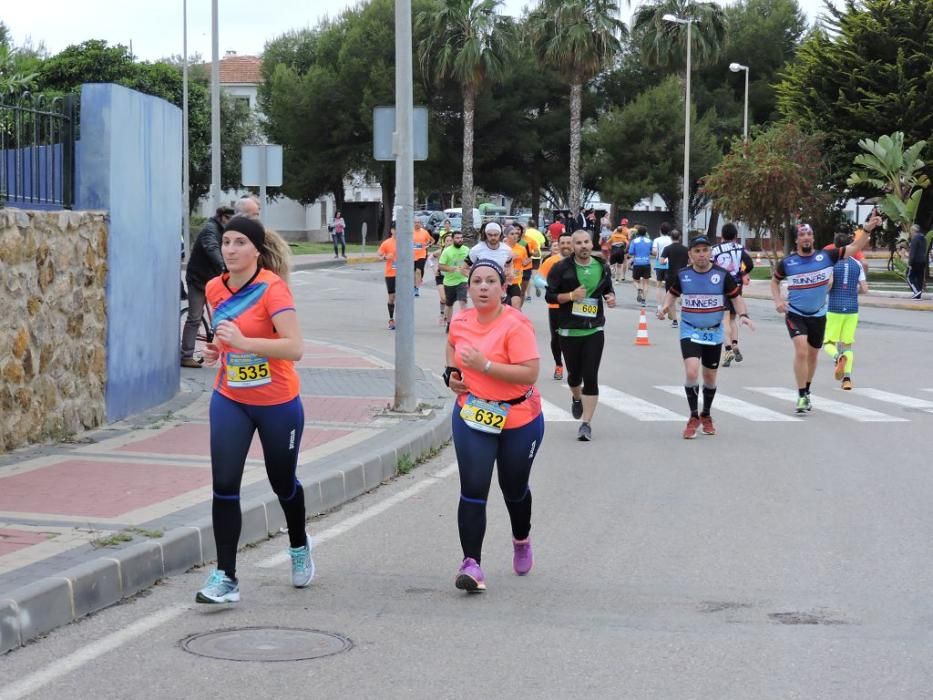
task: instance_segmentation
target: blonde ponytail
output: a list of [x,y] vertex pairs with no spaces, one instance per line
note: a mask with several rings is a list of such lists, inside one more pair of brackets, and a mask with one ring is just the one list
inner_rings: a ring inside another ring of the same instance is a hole
[[271,229],[265,229],[264,251],[260,257],[260,266],[280,276],[288,285],[291,267],[291,252],[288,244],[281,235]]

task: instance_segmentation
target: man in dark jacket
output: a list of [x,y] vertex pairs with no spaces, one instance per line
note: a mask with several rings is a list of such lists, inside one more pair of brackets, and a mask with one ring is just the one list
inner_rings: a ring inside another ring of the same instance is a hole
[[578,440],[591,441],[591,421],[598,402],[598,371],[604,346],[604,304],[612,309],[616,304],[610,268],[604,261],[592,255],[593,241],[588,231],[578,230],[571,236],[574,254],[556,263],[548,274],[546,299],[549,304],[559,304],[557,333],[568,374],[568,383],[572,396],[571,411],[574,418],[582,420],[578,433]]
[[188,288],[188,312],[182,335],[181,367],[197,368],[201,366],[200,362],[193,357],[198,330],[201,325],[205,298],[205,288],[208,281],[223,272],[225,268],[221,252],[222,237],[224,228],[234,213],[232,208],[222,207],[207,221],[194,242],[186,271],[186,281]]
[[908,262],[908,283],[911,289],[913,299],[921,299],[924,286],[924,280],[928,262],[928,250],[926,238],[917,224],[911,227],[911,238],[909,243]]

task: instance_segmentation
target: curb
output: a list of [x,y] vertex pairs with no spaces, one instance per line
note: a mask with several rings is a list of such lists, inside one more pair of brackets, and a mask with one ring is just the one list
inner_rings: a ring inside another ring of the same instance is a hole
[[361,255],[357,256],[351,256],[345,259],[331,259],[302,262],[295,262],[292,267],[292,271],[302,271],[318,269],[332,269],[344,267],[348,265],[357,264],[375,263],[382,262],[382,259],[374,255]]
[[[0,655],[21,646],[32,640],[147,589],[163,578],[214,560],[213,528],[209,518],[194,524],[170,530],[158,539],[136,545],[79,565],[54,576],[44,578],[15,590],[0,599]],[[380,447],[361,453],[343,467],[324,473],[304,484],[306,511],[309,516],[329,511],[379,486],[384,481],[397,475],[397,463],[405,455],[413,460],[445,444],[450,438],[450,405],[439,410],[425,423]],[[276,496],[271,494],[264,499],[243,503],[240,547],[267,540],[286,524]]]
[[[884,308],[915,311],[933,311],[933,301],[904,299],[897,297],[869,298],[864,295],[860,295],[859,300],[859,305],[874,308]],[[770,294],[756,291],[747,290],[743,291],[743,297],[763,300],[771,300]]]

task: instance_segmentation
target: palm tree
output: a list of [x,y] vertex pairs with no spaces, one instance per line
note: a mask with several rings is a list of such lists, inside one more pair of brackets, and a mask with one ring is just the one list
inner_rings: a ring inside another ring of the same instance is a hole
[[419,58],[425,74],[440,82],[450,79],[460,82],[463,102],[463,134],[462,223],[464,235],[472,233],[474,200],[473,153],[474,117],[477,91],[491,82],[499,82],[503,79],[510,49],[511,25],[509,19],[496,12],[502,0],[441,0],[439,9],[420,13],[416,20],[417,35],[422,39],[419,49]]
[[620,51],[621,41],[628,33],[624,23],[617,19],[619,12],[618,6],[614,0],[542,0],[541,4],[529,15],[528,24],[532,48],[541,63],[558,71],[570,85],[570,129],[569,206],[573,211],[582,204],[582,188],[580,170],[581,118],[583,85],[607,66]]
[[648,4],[641,6],[634,14],[632,32],[640,49],[643,62],[650,67],[669,68],[678,71],[685,71],[686,57],[686,25],[666,21],[662,18],[667,14],[693,19],[691,61],[693,68],[716,62],[724,43],[726,31],[725,13],[718,3],[687,0],[653,0]]

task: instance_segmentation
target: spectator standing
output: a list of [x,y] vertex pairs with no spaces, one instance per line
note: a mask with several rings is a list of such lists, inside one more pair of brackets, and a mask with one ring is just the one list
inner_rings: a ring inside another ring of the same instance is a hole
[[336,211],[333,225],[333,232],[332,236],[334,251],[334,259],[338,258],[338,243],[340,247],[340,257],[346,258],[346,246],[345,233],[346,223],[342,216],[340,211]]
[[907,259],[908,271],[907,279],[911,289],[913,299],[921,299],[924,287],[925,275],[928,263],[927,241],[920,227],[914,223],[911,228],[911,234]]

